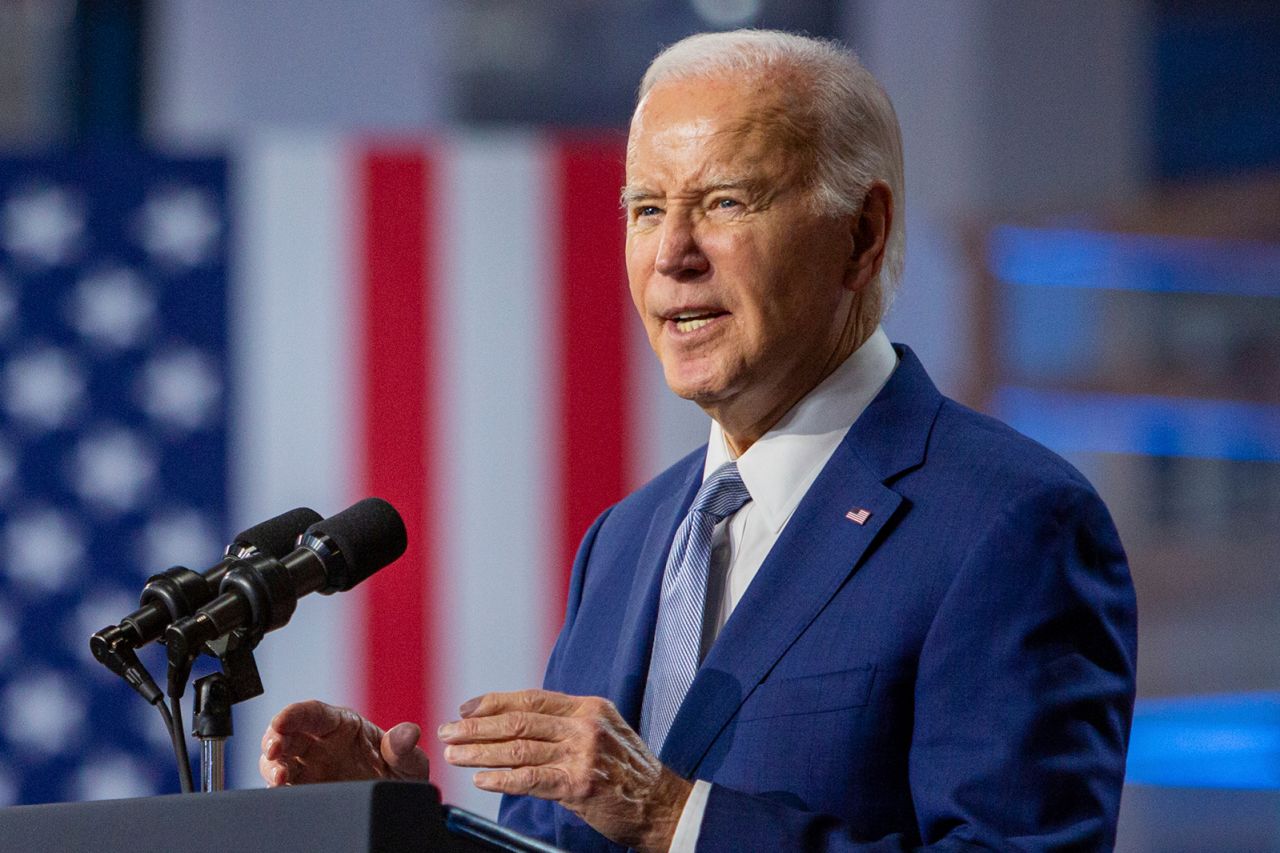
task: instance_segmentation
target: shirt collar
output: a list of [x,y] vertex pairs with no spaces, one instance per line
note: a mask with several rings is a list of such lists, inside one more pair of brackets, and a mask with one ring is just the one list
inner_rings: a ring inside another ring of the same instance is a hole
[[[783,527],[848,430],[883,387],[897,366],[898,358],[883,330],[878,326],[874,333],[824,380],[804,397],[770,430],[737,459],[739,472],[755,504],[775,534]],[[719,466],[733,459],[721,426],[713,420],[704,469],[704,479]]]

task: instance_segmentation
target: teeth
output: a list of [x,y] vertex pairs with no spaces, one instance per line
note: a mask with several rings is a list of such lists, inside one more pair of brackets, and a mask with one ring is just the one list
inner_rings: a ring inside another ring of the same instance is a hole
[[693,319],[686,319],[676,318],[676,327],[679,332],[690,332],[701,328],[709,324],[713,318],[704,316]]

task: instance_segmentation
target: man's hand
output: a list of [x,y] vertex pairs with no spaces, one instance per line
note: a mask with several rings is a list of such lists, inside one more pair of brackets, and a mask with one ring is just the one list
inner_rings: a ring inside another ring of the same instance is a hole
[[597,697],[578,697],[541,690],[529,690],[510,693],[490,693],[464,703],[459,711],[464,719],[441,726],[438,736],[447,745],[445,759],[456,766],[505,768],[478,772],[473,780],[480,789],[516,795],[530,795],[559,802],[613,841],[645,851],[667,851],[692,784],[661,764],[608,700]]
[[259,771],[269,786],[370,779],[403,779],[424,780],[428,779],[428,758],[416,745],[420,736],[420,728],[412,723],[401,723],[386,732],[351,710],[312,700],[286,706],[272,720],[262,738]]

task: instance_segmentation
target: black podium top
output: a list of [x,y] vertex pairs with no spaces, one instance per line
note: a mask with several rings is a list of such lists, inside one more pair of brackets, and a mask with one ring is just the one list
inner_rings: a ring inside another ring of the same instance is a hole
[[[102,853],[276,853],[301,849],[314,853],[402,853],[428,851],[548,850],[552,849],[491,826],[493,836],[449,829],[437,789],[430,784],[409,782],[357,782],[90,802],[11,807],[0,811],[0,851],[80,851]],[[461,812],[472,826],[483,831],[487,822]]]

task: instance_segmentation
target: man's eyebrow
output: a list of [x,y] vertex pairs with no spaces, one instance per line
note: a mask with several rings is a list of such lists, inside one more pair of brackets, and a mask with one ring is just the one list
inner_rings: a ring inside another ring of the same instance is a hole
[[655,191],[646,187],[626,185],[621,188],[620,195],[620,203],[623,208],[627,208],[632,204],[643,199],[653,198],[658,195]]
[[[759,190],[761,182],[755,179],[746,177],[725,177],[712,176],[702,184],[692,190],[692,194],[702,196],[713,192],[729,190],[745,190],[751,192]],[[625,210],[638,201],[660,197],[661,193],[645,186],[623,186],[620,192],[620,204]]]

